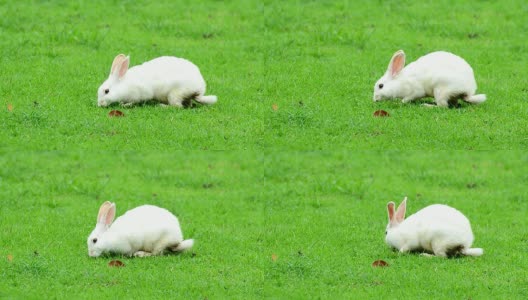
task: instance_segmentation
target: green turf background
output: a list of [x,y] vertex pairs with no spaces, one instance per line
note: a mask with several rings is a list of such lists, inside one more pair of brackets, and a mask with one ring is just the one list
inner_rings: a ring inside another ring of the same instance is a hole
[[[284,299],[427,299],[523,299],[528,298],[526,267],[528,263],[527,207],[528,157],[527,56],[528,4],[521,0],[487,1],[158,1],[0,1],[0,247],[0,298],[47,299],[97,298]],[[132,66],[161,55],[183,56],[198,65],[208,84],[208,93],[219,96],[215,106],[181,109],[148,106],[97,108],[96,89],[106,79],[113,57],[119,53],[130,54]],[[372,102],[372,86],[384,71],[393,52],[404,48],[409,62],[433,50],[447,50],[463,56],[474,68],[479,92],[487,94],[489,100],[477,106],[463,104],[457,109],[428,109],[418,103]],[[197,240],[192,251],[183,255],[138,259],[121,258],[126,268],[108,268],[109,258],[92,259],[87,256],[86,238],[94,225],[98,206],[106,199],[117,203],[118,215],[145,202],[166,207],[179,217],[185,236]],[[472,222],[476,247],[483,247],[486,255],[478,258],[440,259],[394,253],[383,243],[387,201],[398,201],[409,196],[409,214],[432,203],[446,203],[463,211]],[[371,263],[381,258],[390,264],[388,268],[372,268]],[[108,113],[115,108],[124,112],[124,118],[108,118]],[[389,118],[372,117],[378,108],[389,112]]]

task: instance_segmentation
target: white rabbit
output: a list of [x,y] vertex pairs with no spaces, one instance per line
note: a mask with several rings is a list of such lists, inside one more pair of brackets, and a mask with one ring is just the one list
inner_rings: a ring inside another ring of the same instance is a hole
[[459,98],[470,103],[477,104],[486,101],[486,94],[475,95],[477,87],[472,68],[463,58],[448,52],[439,51],[430,53],[409,64],[404,69],[405,63],[405,54],[402,49],[395,53],[391,59],[386,72],[376,83],[374,87],[374,94],[373,99],[375,102],[387,99],[400,98],[404,104],[413,100],[425,97],[434,97],[437,106],[446,107],[451,103],[455,105]]
[[471,248],[474,239],[469,220],[459,211],[446,205],[436,204],[428,206],[405,219],[406,204],[407,196],[394,212],[395,205],[393,201],[387,204],[389,220],[386,230],[386,243],[390,246],[402,252],[417,251],[424,251],[427,253],[432,253],[437,256],[444,257],[460,254],[472,256],[479,256],[483,254],[483,249],[479,248]]
[[107,106],[113,103],[119,102],[127,106],[151,100],[156,100],[164,104],[180,107],[192,105],[192,99],[203,104],[214,104],[217,100],[217,96],[204,96],[206,88],[206,84],[197,66],[187,60],[175,57],[163,56],[133,67],[129,69],[129,57],[119,53],[114,59],[108,79],[98,88],[98,106]]
[[89,236],[87,240],[89,257],[97,257],[103,254],[119,254],[139,257],[163,254],[166,250],[174,252],[181,252],[191,248],[195,242],[191,239],[184,241],[178,220],[172,213],[165,209],[155,206],[149,205],[145,205],[137,207],[128,211],[112,223],[115,216],[116,210],[115,204],[107,201],[100,207],[95,228]]

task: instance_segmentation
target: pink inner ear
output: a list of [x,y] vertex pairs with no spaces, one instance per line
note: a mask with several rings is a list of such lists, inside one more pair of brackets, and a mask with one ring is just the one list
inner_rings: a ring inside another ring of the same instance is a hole
[[106,225],[111,225],[114,219],[116,210],[115,209],[115,205],[111,204],[108,210],[107,211],[105,218],[105,220],[104,220]]
[[119,78],[121,78],[125,75],[128,70],[129,66],[129,60],[130,59],[126,58],[121,62],[121,64],[119,68],[119,75],[118,73]]
[[394,204],[395,203],[391,202],[389,203],[388,203],[387,207],[388,211],[389,221],[392,221],[394,216]]
[[109,205],[110,205],[110,202],[106,201],[101,206],[98,213],[97,222],[101,222],[105,221],[103,219],[107,210]]
[[111,74],[113,74],[117,71],[116,70],[120,65],[123,59],[125,59],[125,55],[121,54],[119,54],[114,58],[111,69]]
[[405,62],[405,57],[403,53],[400,53],[394,57],[391,66],[391,75],[394,77],[399,74],[399,72],[403,69]]
[[397,222],[401,222],[405,219],[406,207],[406,198],[398,207],[395,216],[395,218]]

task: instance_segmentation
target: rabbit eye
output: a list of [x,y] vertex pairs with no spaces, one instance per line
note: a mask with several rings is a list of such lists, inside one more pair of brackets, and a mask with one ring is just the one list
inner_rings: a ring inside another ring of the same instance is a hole
[[95,244],[96,243],[98,239],[97,238],[93,238],[95,239],[92,239],[92,242]]
[[385,84],[381,83],[378,85],[379,89],[382,89],[384,85]]
[[104,92],[106,94],[110,93],[109,92],[109,89],[105,89]]

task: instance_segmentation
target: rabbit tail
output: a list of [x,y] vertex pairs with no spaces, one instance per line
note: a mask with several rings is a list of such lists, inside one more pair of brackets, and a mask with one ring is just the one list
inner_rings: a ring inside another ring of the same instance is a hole
[[203,95],[196,97],[195,100],[200,103],[205,104],[209,104],[209,105],[213,104],[217,102],[217,96],[211,95],[207,96]]
[[465,97],[464,98],[463,100],[469,103],[478,104],[484,102],[486,99],[486,95],[484,94],[479,94],[477,95],[469,95]]
[[170,248],[171,251],[176,252],[183,252],[193,247],[194,241],[193,239],[189,239],[181,242],[177,245],[173,247]]
[[479,256],[483,255],[484,251],[482,248],[467,248],[469,249],[464,249],[460,252],[463,254],[469,256]]

